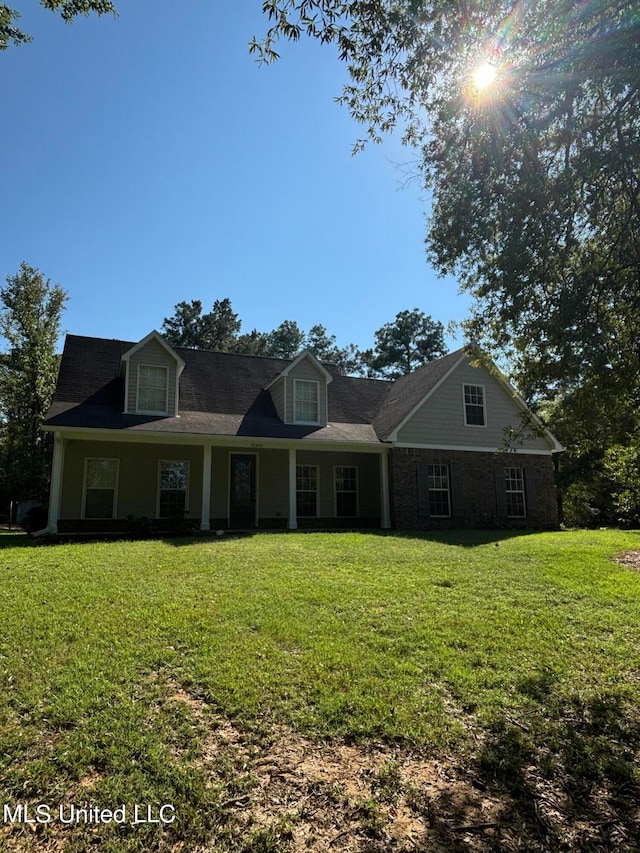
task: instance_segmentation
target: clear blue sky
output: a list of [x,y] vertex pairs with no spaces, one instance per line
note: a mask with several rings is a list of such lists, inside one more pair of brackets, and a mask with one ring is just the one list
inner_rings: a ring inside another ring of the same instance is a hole
[[9,4],[22,13],[21,26],[35,37],[32,44],[1,52],[3,201],[0,225],[0,275],[2,281],[26,261],[69,292],[62,328],[72,333],[135,340],[161,325],[180,300],[200,299],[207,311],[215,299],[229,297],[246,330],[269,331],[286,319],[296,320],[304,330],[320,322],[343,344],[372,345],[374,331],[402,310],[417,307],[444,323],[464,318],[470,300],[459,295],[455,281],[438,279],[424,257],[424,229],[428,203],[417,184],[404,188],[398,165],[415,157],[395,137],[352,158],[351,145],[364,131],[334,102],[347,75],[333,48],[307,42],[280,45],[281,60],[273,66],[259,68],[247,47],[252,35],[263,35],[268,24],[259,0],[118,0],[119,18],[79,18],[70,26],[32,0],[14,0]]

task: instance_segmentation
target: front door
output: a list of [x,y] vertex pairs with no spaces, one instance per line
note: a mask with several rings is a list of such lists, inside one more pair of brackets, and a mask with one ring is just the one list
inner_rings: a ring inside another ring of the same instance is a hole
[[256,526],[256,455],[248,455],[232,454],[231,459],[229,518],[230,528],[252,528]]

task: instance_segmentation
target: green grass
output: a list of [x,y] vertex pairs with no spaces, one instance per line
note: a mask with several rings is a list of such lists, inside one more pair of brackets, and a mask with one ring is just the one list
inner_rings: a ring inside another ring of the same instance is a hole
[[[181,841],[191,850],[215,834],[220,850],[236,850],[223,805],[233,784],[233,767],[226,784],[211,785],[202,770],[200,755],[204,723],[183,703],[169,700],[178,688],[203,700],[211,711],[264,738],[276,722],[317,738],[392,743],[474,764],[491,782],[516,791],[525,784],[523,770],[532,763],[546,779],[561,779],[576,791],[597,784],[636,785],[634,762],[640,743],[640,572],[610,561],[618,551],[640,547],[638,532],[599,531],[520,535],[470,532],[420,536],[357,534],[260,535],[236,539],[127,542],[34,546],[18,534],[0,536],[0,803],[83,802],[78,792],[106,808],[123,803],[174,803],[180,815],[174,826],[74,828],[72,850],[125,851],[167,849]],[[19,849],[37,849],[39,834],[13,828],[9,837]]]

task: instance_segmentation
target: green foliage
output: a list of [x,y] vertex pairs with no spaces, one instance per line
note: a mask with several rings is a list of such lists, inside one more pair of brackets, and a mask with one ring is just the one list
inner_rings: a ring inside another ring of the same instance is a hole
[[60,328],[60,321],[67,295],[59,285],[53,285],[36,269],[23,262],[18,273],[7,278],[7,283],[0,291],[0,331],[8,345],[8,349],[0,358],[0,426],[2,438],[0,483],[5,499],[47,499],[49,457],[49,444],[40,427],[51,401],[55,385],[59,360],[55,351]]
[[[40,0],[41,5],[51,11],[58,12],[66,23],[71,23],[76,16],[94,13],[98,15],[111,14],[116,15],[116,8],[110,0]],[[15,22],[20,18],[20,13],[3,3],[0,7],[0,50],[7,49],[10,44],[18,45],[32,41],[32,37],[15,26]]]
[[304,348],[305,335],[296,322],[290,320],[286,320],[278,327],[269,334],[269,350],[268,355],[279,358],[293,358]]
[[617,523],[627,527],[640,527],[640,440],[637,436],[634,441],[627,446],[614,446],[607,449],[604,459],[604,470],[611,482],[611,490]]
[[430,361],[445,355],[447,351],[444,340],[444,328],[441,322],[435,321],[416,308],[412,311],[406,310],[398,313],[394,321],[386,324],[375,332],[375,349],[367,355],[367,363],[375,373],[388,378],[395,378],[411,372],[418,367]]
[[193,300],[189,303],[182,301],[175,306],[175,313],[172,317],[164,319],[162,328],[164,336],[170,345],[199,349],[225,351],[231,347],[241,326],[236,313],[233,312],[230,300],[226,298],[214,302],[212,309],[209,313],[202,315],[202,304],[200,300]]

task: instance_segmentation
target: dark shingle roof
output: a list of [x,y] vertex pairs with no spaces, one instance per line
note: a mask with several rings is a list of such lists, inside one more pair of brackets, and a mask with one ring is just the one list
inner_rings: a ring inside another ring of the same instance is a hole
[[177,347],[176,351],[186,364],[180,379],[179,418],[123,414],[124,380],[121,374],[121,358],[135,343],[69,335],[66,340],[55,395],[45,424],[50,427],[66,427],[120,429],[142,432],[154,432],[235,435],[281,438],[297,438],[310,437],[317,440],[378,441],[372,422],[389,391],[391,382],[342,376],[333,365],[324,365],[333,377],[329,389],[329,425],[322,428],[283,424],[278,417],[269,392],[264,389],[291,361],[219,352],[201,351]]

